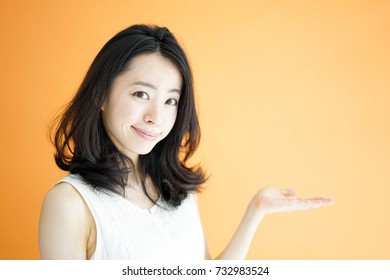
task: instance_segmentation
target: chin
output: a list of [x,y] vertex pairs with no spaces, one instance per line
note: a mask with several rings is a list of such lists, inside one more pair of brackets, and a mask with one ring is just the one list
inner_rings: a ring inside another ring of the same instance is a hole
[[146,155],[150,153],[154,148],[162,139],[159,139],[158,141],[150,143],[143,143],[140,145],[135,145],[134,149],[131,149],[131,147],[129,147],[129,150],[133,151],[135,154],[142,155]]
[[154,146],[148,149],[143,149],[138,151],[138,154],[141,155],[147,155],[148,154],[153,150]]

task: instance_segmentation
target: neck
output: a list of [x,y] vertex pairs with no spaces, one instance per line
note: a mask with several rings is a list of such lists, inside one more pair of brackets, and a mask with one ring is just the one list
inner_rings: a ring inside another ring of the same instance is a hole
[[136,171],[137,169],[138,171],[139,165],[139,155],[137,154],[127,154],[127,155],[131,160],[134,165]]

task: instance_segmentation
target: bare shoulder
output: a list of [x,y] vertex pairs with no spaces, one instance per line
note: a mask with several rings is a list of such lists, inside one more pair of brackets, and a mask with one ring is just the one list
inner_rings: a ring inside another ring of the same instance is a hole
[[91,229],[92,223],[91,213],[80,193],[71,185],[65,182],[62,182],[52,187],[47,193],[42,206],[39,227],[39,245],[42,259],[83,259],[87,258],[86,250]]
[[84,202],[84,200],[78,191],[70,184],[66,182],[60,182],[51,188],[47,193],[45,197],[44,203],[48,202],[46,203],[54,202],[54,204],[61,203],[59,204],[64,204],[64,206],[68,205],[71,209],[70,205],[75,206],[79,205],[80,207]]
[[62,182],[52,187],[47,193],[44,200],[42,210],[46,210],[51,213],[55,212],[54,213],[61,216],[61,218],[72,218],[82,217],[86,214],[88,214],[89,210],[83,198],[79,192],[70,184],[65,182]]

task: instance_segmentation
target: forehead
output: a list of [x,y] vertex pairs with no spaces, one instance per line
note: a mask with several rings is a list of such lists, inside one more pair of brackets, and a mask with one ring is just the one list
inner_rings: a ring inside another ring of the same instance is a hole
[[145,80],[146,82],[159,81],[169,82],[173,83],[177,87],[181,88],[182,82],[182,76],[178,67],[169,59],[156,52],[156,53],[141,54],[136,56],[129,61],[124,71],[119,76],[125,76],[129,79],[134,80]]

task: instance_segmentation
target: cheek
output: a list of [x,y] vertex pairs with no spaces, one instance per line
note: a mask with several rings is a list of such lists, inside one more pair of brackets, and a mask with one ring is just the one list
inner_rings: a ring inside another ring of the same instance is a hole
[[114,111],[118,119],[122,120],[125,123],[136,121],[142,114],[140,106],[136,106],[130,102],[127,103],[123,102],[116,107]]
[[169,122],[170,128],[172,128],[177,120],[177,111],[173,112],[175,113],[170,114],[168,124]]
[[172,129],[174,125],[177,120],[177,115],[176,111],[175,113],[170,112],[172,113],[167,114],[165,117],[164,125],[164,129],[165,133],[164,132],[164,137],[169,134]]

